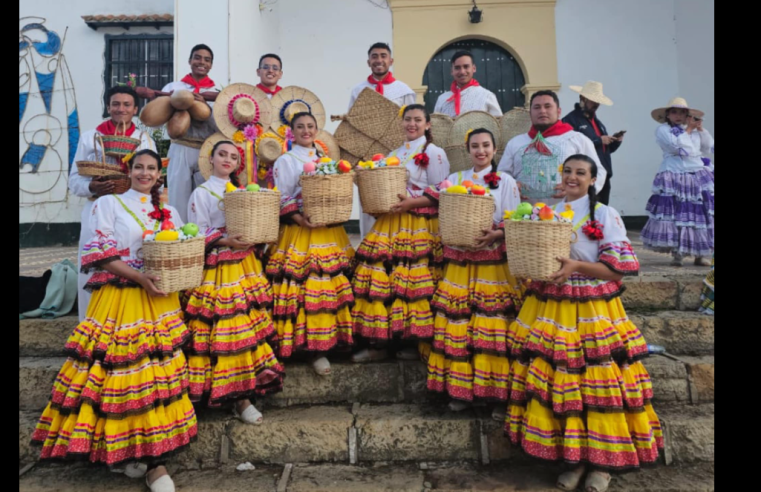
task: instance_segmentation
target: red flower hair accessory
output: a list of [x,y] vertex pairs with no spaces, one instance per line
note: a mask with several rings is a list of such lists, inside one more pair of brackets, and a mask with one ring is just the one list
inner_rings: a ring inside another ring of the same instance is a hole
[[171,211],[163,207],[163,205],[158,208],[154,208],[154,210],[148,214],[151,219],[158,220],[167,220],[171,219]]
[[592,240],[600,240],[604,237],[602,229],[603,229],[603,224],[596,220],[592,221],[588,221],[582,228],[582,232],[588,237]]
[[429,158],[427,154],[423,152],[419,153],[414,156],[414,161],[416,165],[423,168],[427,168],[429,164]]

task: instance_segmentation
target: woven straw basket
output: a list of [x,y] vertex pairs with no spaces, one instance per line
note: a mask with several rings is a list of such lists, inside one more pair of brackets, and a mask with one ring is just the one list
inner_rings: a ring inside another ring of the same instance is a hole
[[101,138],[104,151],[107,156],[121,158],[135,151],[140,144],[140,140],[122,135],[102,135]]
[[142,248],[145,271],[148,274],[160,277],[156,284],[158,289],[168,293],[176,292],[197,287],[201,285],[203,277],[205,242],[205,237],[200,235],[183,241],[162,241],[144,242]]
[[114,183],[114,189],[113,194],[121,194],[127,192],[131,187],[131,179],[127,176],[123,174],[114,175],[106,176],[106,179]]
[[454,121],[450,116],[438,113],[431,114],[431,131],[434,144],[442,148],[449,146],[449,137]]
[[548,281],[551,275],[559,270],[561,264],[555,259],[558,257],[569,258],[573,232],[571,223],[543,221],[516,221],[506,220],[505,224],[506,250],[511,273],[517,278]]
[[486,195],[454,194],[443,192],[440,194],[439,209],[439,229],[443,245],[452,246],[474,248],[476,239],[483,235],[483,230],[488,230],[492,228],[495,205],[493,197]]
[[464,144],[456,145],[449,146],[444,149],[450,164],[450,173],[453,173],[469,169],[473,167],[468,153]]
[[259,192],[244,192],[226,193],[220,206],[224,209],[227,232],[229,236],[242,235],[245,243],[256,244],[274,243],[278,240],[280,201],[280,193],[276,191],[261,191]]
[[92,177],[103,176],[122,175],[124,174],[121,167],[118,163],[115,164],[107,163],[105,159],[105,154],[101,152],[100,155],[100,161],[98,161],[98,148],[97,141],[101,141],[101,150],[103,147],[103,141],[99,139],[102,137],[96,134],[93,137],[93,143],[96,161],[77,161],[76,164],[80,175]]
[[317,226],[324,226],[343,223],[350,219],[353,199],[353,173],[345,174],[301,176],[302,193],[304,214],[308,217],[311,223]]
[[492,115],[483,111],[469,111],[460,115],[455,119],[449,134],[449,145],[461,145],[465,146],[465,137],[469,129],[474,129],[484,128],[490,131],[494,135],[495,141],[495,150],[504,147],[501,140],[500,127],[498,120]]
[[371,169],[357,169],[356,171],[359,194],[363,212],[379,214],[388,213],[393,205],[399,202],[398,194],[405,195],[408,172],[406,168],[393,166]]
[[503,144],[502,149],[513,138],[518,135],[529,132],[531,125],[530,114],[528,110],[522,107],[516,107],[502,115],[500,120],[501,140]]

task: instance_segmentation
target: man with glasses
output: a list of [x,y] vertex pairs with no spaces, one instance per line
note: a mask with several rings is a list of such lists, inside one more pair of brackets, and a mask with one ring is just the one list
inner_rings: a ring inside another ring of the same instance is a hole
[[260,83],[256,86],[268,95],[269,100],[283,88],[277,84],[283,75],[281,58],[275,54],[264,54],[259,61],[259,66],[257,73],[260,79]]

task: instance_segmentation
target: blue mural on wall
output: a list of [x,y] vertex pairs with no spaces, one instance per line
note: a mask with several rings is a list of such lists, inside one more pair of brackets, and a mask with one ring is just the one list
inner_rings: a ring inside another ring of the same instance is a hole
[[[19,18],[19,99],[20,163],[20,190],[30,194],[41,194],[53,190],[60,181],[68,176],[77,147],[80,133],[77,105],[72,77],[63,51],[65,31],[63,37],[46,25],[46,19],[35,17]],[[67,158],[63,160],[57,148],[63,132],[66,132]],[[46,197],[46,201],[66,201],[66,189],[59,186],[57,190],[63,189],[63,196],[60,191],[54,196]],[[55,175],[54,179],[42,178],[42,173]],[[33,175],[40,175],[36,180]]]

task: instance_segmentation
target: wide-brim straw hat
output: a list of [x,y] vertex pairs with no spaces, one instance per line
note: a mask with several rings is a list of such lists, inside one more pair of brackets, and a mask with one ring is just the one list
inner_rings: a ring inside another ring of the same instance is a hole
[[272,163],[278,159],[283,153],[283,140],[274,136],[263,136],[258,143],[258,156],[260,160],[266,163]]
[[595,81],[588,81],[582,86],[569,86],[569,89],[575,92],[579,93],[587,99],[602,105],[611,106],[613,105],[612,100],[603,94],[603,87],[602,83]]
[[235,83],[224,88],[216,98],[213,108],[213,116],[219,131],[231,139],[234,133],[242,129],[249,124],[259,124],[266,129],[271,125],[273,114],[272,105],[266,94],[255,86],[243,83]]
[[449,115],[438,113],[430,114],[431,118],[431,132],[433,140],[433,143],[439,147],[444,148],[449,145],[449,137],[454,121]]
[[296,86],[289,86],[284,88],[274,95],[270,101],[271,103],[274,116],[271,123],[272,129],[276,131],[282,125],[289,125],[291,117],[295,114],[302,111],[311,113],[315,118],[319,129],[323,129],[326,123],[326,113],[323,105],[319,98],[312,92],[307,89]]
[[495,149],[503,148],[499,122],[493,115],[483,111],[471,111],[462,114],[455,118],[454,122],[450,131],[448,142],[449,146],[458,145],[465,146],[465,137],[468,131],[483,128],[487,129],[493,134],[495,141]]
[[517,136],[528,132],[531,127],[530,111],[523,107],[515,107],[503,115],[500,120],[501,134],[501,140],[504,145],[497,150],[503,151],[508,142],[513,138]]
[[658,123],[666,123],[666,113],[668,109],[676,108],[677,109],[684,109],[688,110],[689,115],[699,118],[703,117],[705,113],[694,108],[690,108],[686,100],[680,97],[676,97],[670,100],[666,107],[658,108],[652,111],[651,115]]
[[[198,160],[199,169],[205,180],[209,179],[213,173],[213,167],[211,161],[211,152],[216,144],[221,141],[229,141],[235,145],[235,143],[228,137],[222,133],[216,132],[207,138],[203,143],[200,149]],[[246,173],[242,172],[238,175],[240,184],[245,186],[247,179]]]
[[330,158],[336,161],[341,160],[341,150],[337,141],[334,136],[330,133],[324,130],[320,130],[316,136],[315,143],[319,146],[318,141],[324,144],[327,148],[327,153]]

